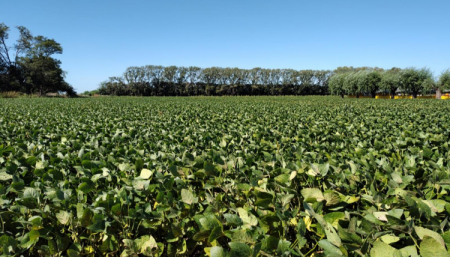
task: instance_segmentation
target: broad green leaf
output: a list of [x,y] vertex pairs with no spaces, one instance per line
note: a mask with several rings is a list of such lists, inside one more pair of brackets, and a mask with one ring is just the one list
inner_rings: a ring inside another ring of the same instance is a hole
[[235,214],[232,214],[226,213],[222,215],[224,216],[224,217],[227,222],[228,225],[235,226],[241,226],[243,223],[240,217]]
[[320,202],[324,200],[325,200],[325,198],[323,194],[319,189],[315,188],[305,188],[301,190],[301,193],[304,198],[306,202]]
[[222,236],[222,228],[221,226],[217,226],[213,228],[208,238],[208,242],[212,242],[221,236]]
[[327,257],[328,256],[343,256],[343,255],[339,248],[334,245],[327,240],[325,239],[321,240],[320,240],[318,244],[324,251]]
[[37,199],[39,197],[39,193],[36,189],[28,187],[24,190],[23,198],[32,198]]
[[419,238],[422,239],[426,236],[432,237],[444,247],[445,247],[445,243],[444,240],[441,235],[431,230],[425,228],[419,227],[414,227],[414,229]]
[[240,243],[230,242],[229,245],[231,249],[230,254],[231,256],[238,257],[251,257],[253,252],[249,246],[243,243]]
[[143,169],[144,165],[144,161],[140,158],[136,159],[135,163],[135,167],[137,171],[141,171]]
[[[211,257],[226,257],[228,256],[227,252],[223,248],[218,246],[214,246],[214,247],[209,248],[209,252],[208,256]],[[208,248],[205,248],[205,252],[206,250]]]
[[95,189],[95,183],[90,180],[86,180],[85,182],[81,183],[78,187],[79,190],[86,194],[90,192]]
[[69,222],[71,218],[71,214],[69,212],[65,211],[60,211],[60,212],[56,214],[56,217],[61,224],[65,225]]
[[314,217],[318,222],[321,226],[326,235],[327,240],[336,246],[339,247],[342,245],[341,239],[336,231],[332,225],[324,220],[324,218],[318,214],[314,214]]
[[193,194],[190,190],[182,189],[181,192],[182,201],[185,203],[190,205],[194,203],[195,202],[195,198]]
[[5,181],[10,180],[14,177],[13,176],[3,171],[1,172],[0,173],[0,181]]
[[373,257],[384,257],[388,256],[397,257],[402,257],[401,252],[391,246],[380,241],[375,241],[370,251],[370,256]]
[[395,243],[399,241],[400,239],[399,237],[391,235],[383,235],[385,236],[381,236],[380,238],[384,243],[389,244]]
[[400,250],[402,257],[419,257],[419,255],[417,253],[417,249],[415,245],[411,245],[400,249]]
[[420,255],[423,257],[450,257],[450,253],[447,252],[444,246],[439,242],[432,237],[425,235],[422,240],[420,244]]

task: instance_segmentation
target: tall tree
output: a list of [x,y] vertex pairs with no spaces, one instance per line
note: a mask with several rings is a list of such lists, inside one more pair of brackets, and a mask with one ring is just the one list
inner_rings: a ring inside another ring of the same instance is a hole
[[428,68],[416,69],[418,68],[407,68],[402,71],[401,76],[401,80],[402,88],[406,90],[408,92],[414,97],[412,98],[417,98],[417,95],[425,89],[425,85],[424,82],[431,78],[433,76],[431,72]]
[[399,68],[395,68],[395,67],[388,70],[386,71],[381,74],[381,82],[380,84],[382,89],[389,92],[391,99],[394,99],[396,91],[400,87],[401,79],[401,69]]
[[359,82],[362,73],[353,71],[349,72],[340,74],[343,78],[343,88],[346,93],[352,95],[356,95],[356,98],[359,98],[361,90],[361,88]]
[[375,98],[376,96],[377,91],[381,88],[381,83],[382,79],[381,72],[380,70],[372,69],[368,70],[357,72],[360,74],[359,79],[359,83],[361,90],[361,91],[370,93],[372,98]]
[[6,42],[9,37],[9,27],[2,23],[0,25],[0,61],[2,77],[1,81],[6,84],[1,89],[21,91],[27,93],[37,93],[41,95],[48,92],[64,91],[69,94],[74,94],[74,90],[69,84],[64,81],[65,73],[62,69],[60,61],[52,57],[54,54],[62,54],[63,50],[60,44],[53,39],[42,36],[38,36],[34,37],[29,30],[22,26],[18,26],[19,37],[16,43],[13,47],[9,47]]
[[340,73],[332,75],[329,81],[329,89],[331,94],[342,96],[340,97],[343,98],[346,92],[345,88],[344,87],[344,83],[346,79],[346,74],[344,73]]
[[198,95],[198,92],[197,83],[200,79],[201,77],[202,69],[199,67],[193,66],[191,66],[187,68],[187,76],[189,83],[189,95]]
[[441,73],[441,74],[437,83],[436,92],[436,97],[437,99],[441,99],[442,93],[443,90],[450,89],[450,69],[448,69]]

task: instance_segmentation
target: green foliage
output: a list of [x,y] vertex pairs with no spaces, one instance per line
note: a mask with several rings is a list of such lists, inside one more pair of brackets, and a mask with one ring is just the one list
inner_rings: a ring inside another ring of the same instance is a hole
[[61,62],[51,56],[55,54],[62,54],[63,48],[54,39],[50,39],[43,36],[33,36],[29,30],[22,26],[18,26],[19,38],[12,47],[7,46],[7,40],[9,37],[9,27],[0,22],[0,92],[7,92],[16,91],[28,94],[37,94],[40,96],[50,92],[65,92],[70,96],[75,96],[75,91],[68,83],[64,81],[65,73],[60,66]]
[[169,66],[167,67],[151,65],[139,67],[134,66],[127,68],[122,77],[110,77],[108,80],[101,83],[98,92],[103,95],[113,95],[120,96],[124,95],[141,96],[183,96],[206,95],[211,96],[234,95],[323,95],[328,94],[328,82],[331,72],[327,70],[304,70],[282,69],[268,69],[254,68],[250,70],[246,69],[213,67],[206,68]]
[[434,91],[438,91],[440,96],[441,90],[450,88],[450,71],[444,71],[441,75],[438,82],[436,82],[431,71],[427,68],[418,69],[413,67],[404,69],[394,68],[389,70],[385,70],[378,68],[362,67],[358,68],[348,67],[339,67],[334,70],[333,74],[329,80],[329,93],[342,96],[345,94],[356,95],[356,97],[362,94],[370,95],[374,98],[378,92],[388,93],[393,98],[399,88],[416,98],[419,93],[428,93]]
[[450,69],[448,69],[443,72],[442,73],[439,78],[437,85],[442,89],[450,89]]
[[450,102],[429,100],[407,101],[381,101],[342,99],[335,97],[279,97],[163,98],[111,98],[54,99],[0,99],[0,254],[20,256],[309,256],[432,256],[448,256],[450,241],[448,218],[450,211],[450,147],[450,122],[447,116],[450,110]]

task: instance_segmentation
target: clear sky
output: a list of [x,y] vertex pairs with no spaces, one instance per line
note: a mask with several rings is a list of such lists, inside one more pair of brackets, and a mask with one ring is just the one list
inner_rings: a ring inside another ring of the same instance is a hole
[[[68,72],[67,80],[79,92],[96,89],[99,83],[111,76],[120,76],[127,67],[145,65],[210,66],[249,68],[333,69],[339,66],[375,66],[384,68],[399,67],[428,67],[438,75],[441,71],[450,67],[450,0],[427,1],[423,0],[339,0],[295,1],[191,0],[81,0],[73,1],[51,0],[1,0],[0,21],[11,27],[22,25],[28,28],[33,34],[53,38],[63,46],[64,53],[55,57],[62,61],[62,68]],[[18,33],[12,28],[9,44],[13,44]]]

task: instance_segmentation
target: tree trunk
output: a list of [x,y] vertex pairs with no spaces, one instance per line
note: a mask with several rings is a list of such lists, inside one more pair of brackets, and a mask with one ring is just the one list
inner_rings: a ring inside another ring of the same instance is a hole
[[395,93],[391,93],[390,96],[391,99],[395,99]]
[[412,93],[413,98],[416,99],[418,94],[419,93]]
[[439,88],[437,88],[436,91],[436,99],[441,99],[442,93],[441,89]]
[[376,92],[372,92],[371,94],[372,98],[375,98],[376,96]]
[[343,94],[339,95],[342,97],[340,98],[344,98],[344,95]]
[[359,94],[357,92],[356,97],[357,98],[359,98]]

